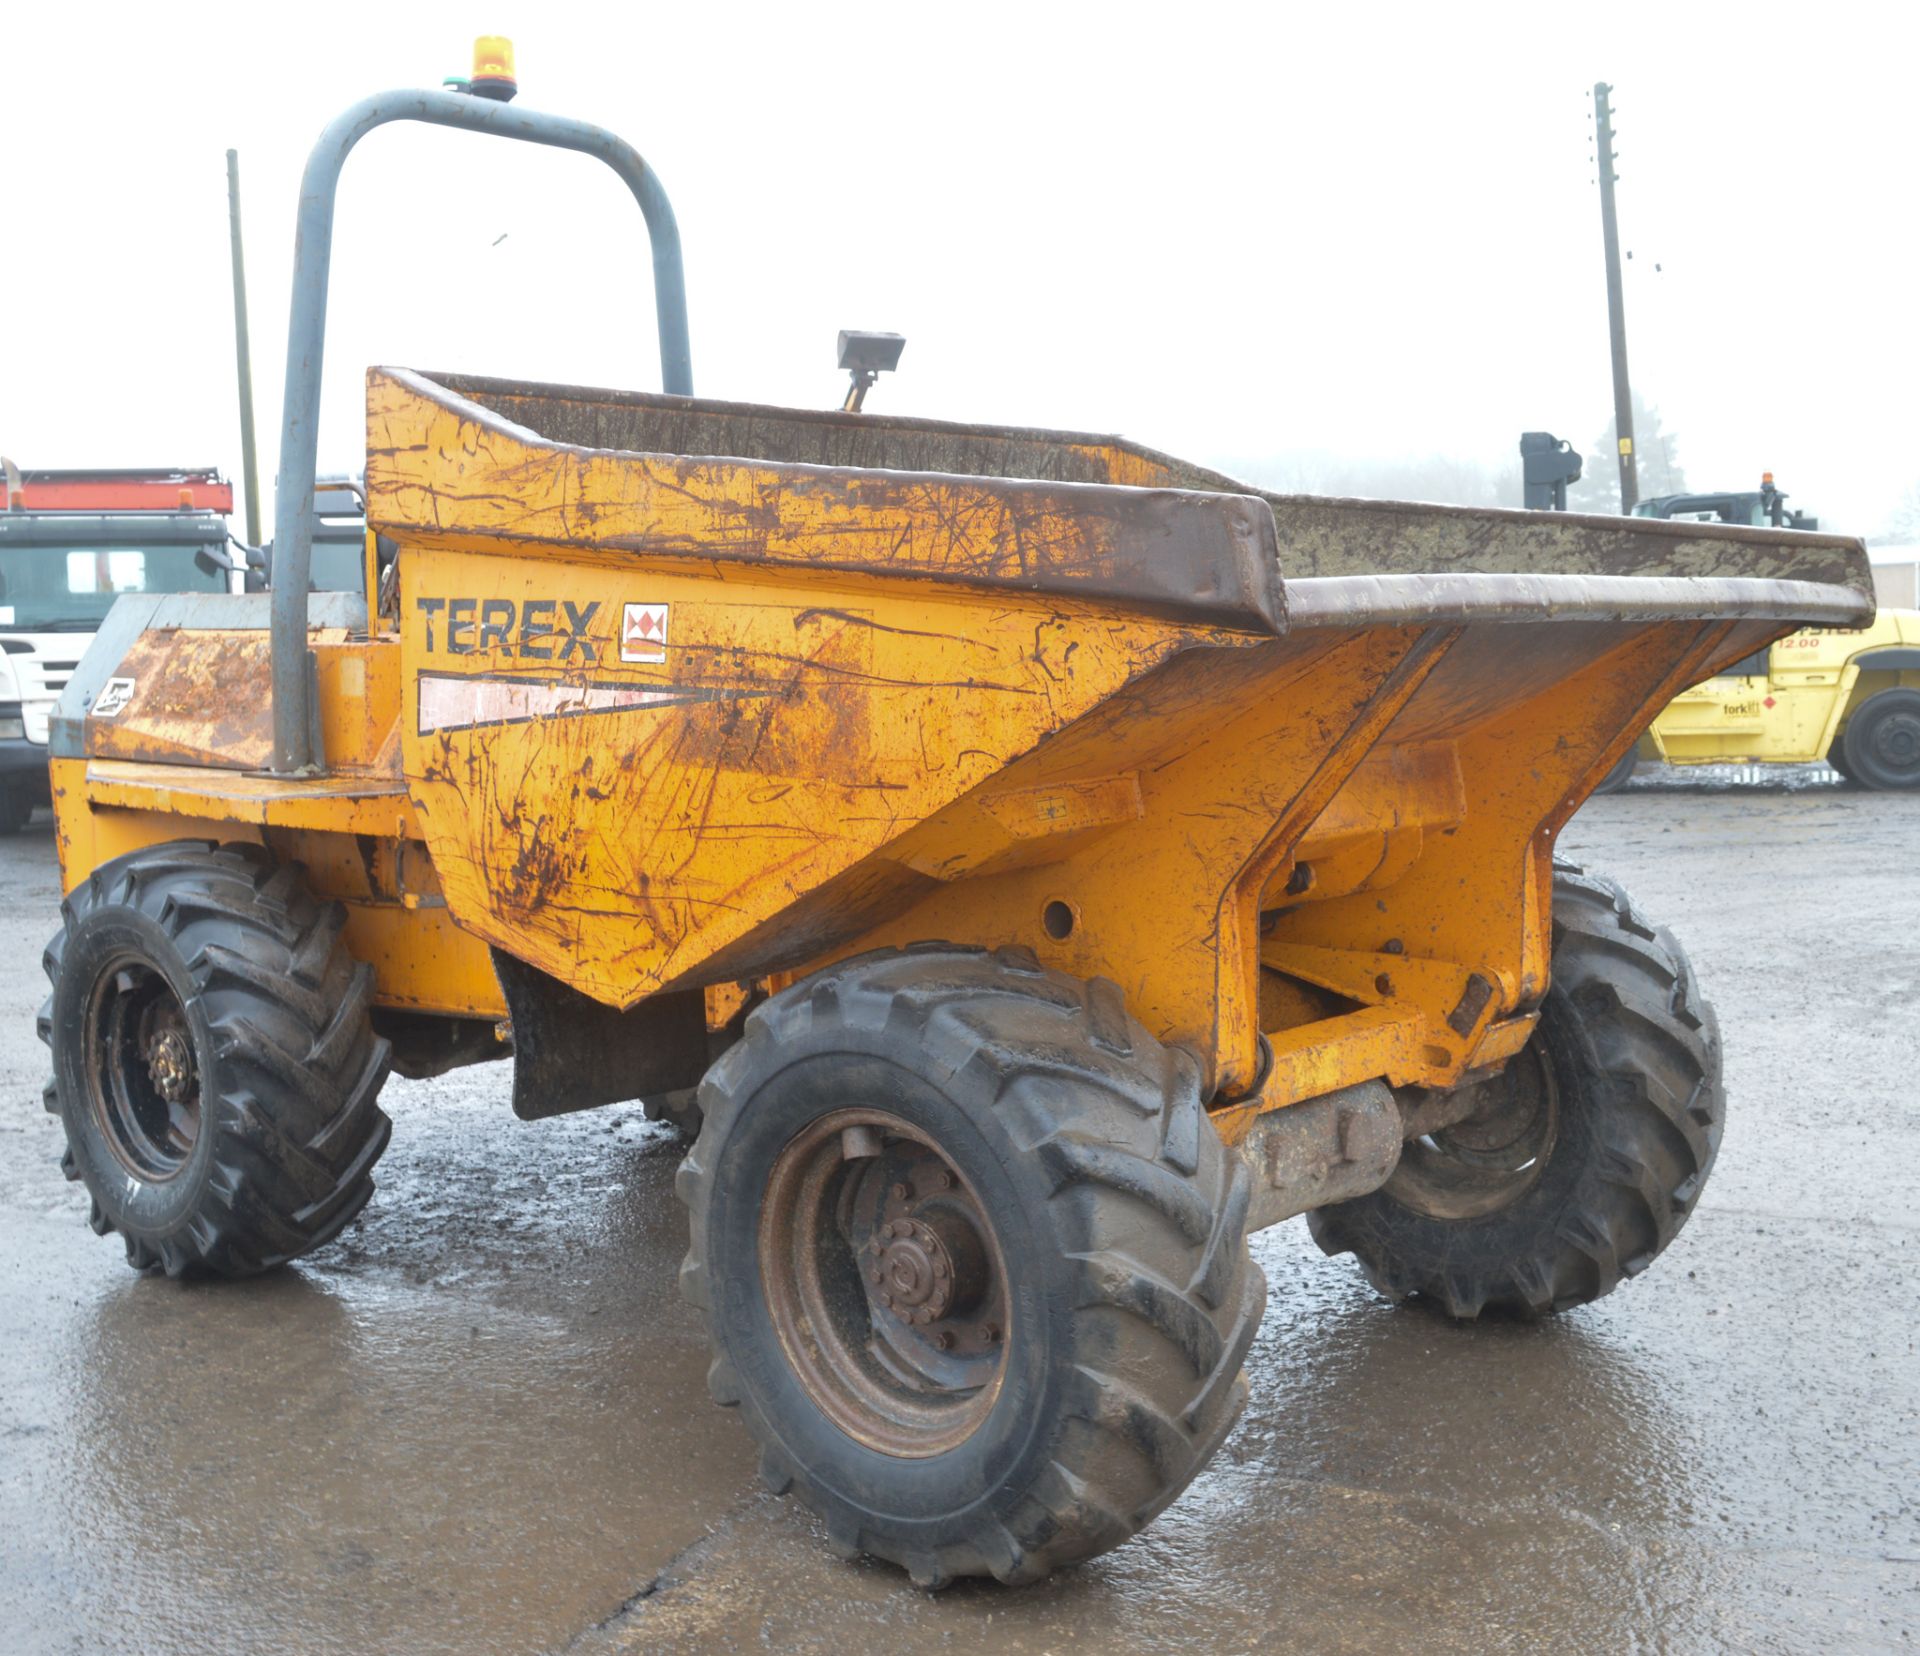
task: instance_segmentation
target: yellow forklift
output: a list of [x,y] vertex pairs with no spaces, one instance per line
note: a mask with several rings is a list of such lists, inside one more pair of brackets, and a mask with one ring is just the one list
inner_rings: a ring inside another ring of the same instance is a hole
[[[1849,782],[1878,792],[1920,788],[1920,612],[1882,607],[1867,628],[1805,628],[1732,664],[1704,682],[1681,693],[1657,716],[1640,742],[1595,791],[1608,793],[1626,785],[1640,759],[1682,767],[1729,763],[1802,764],[1824,760]],[[1787,497],[1767,471],[1756,491],[1658,496],[1639,502],[1632,515],[1666,521],[1696,521],[1813,531],[1819,520],[1786,506]]]

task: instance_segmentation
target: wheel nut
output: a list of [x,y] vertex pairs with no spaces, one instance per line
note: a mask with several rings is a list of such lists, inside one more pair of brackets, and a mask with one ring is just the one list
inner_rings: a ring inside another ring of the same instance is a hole
[[954,1343],[953,1336],[949,1331],[941,1330],[934,1337],[933,1342],[937,1349],[944,1352],[950,1349]]
[[883,1273],[877,1266],[869,1270],[869,1279],[873,1284],[878,1285],[883,1281]]
[[915,1314],[916,1320],[923,1325],[931,1322],[933,1318],[933,1313],[930,1307],[921,1306]]
[[943,1191],[952,1189],[954,1185],[954,1178],[950,1171],[942,1168],[935,1175],[934,1182],[936,1189]]
[[905,1201],[909,1195],[908,1187],[903,1183],[895,1183],[891,1188],[890,1194],[892,1199],[896,1201]]

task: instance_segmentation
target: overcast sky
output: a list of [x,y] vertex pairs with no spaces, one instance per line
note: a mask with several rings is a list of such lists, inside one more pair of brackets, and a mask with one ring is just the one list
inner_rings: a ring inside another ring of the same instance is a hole
[[[1121,432],[1201,461],[1257,471],[1298,452],[1504,458],[1523,428],[1549,428],[1587,449],[1612,407],[1588,92],[1597,77],[1614,83],[1633,379],[1676,434],[1693,487],[1751,488],[1764,466],[1831,527],[1870,534],[1920,473],[1920,276],[1914,243],[1913,14],[1898,6],[1452,6],[782,5],[364,4],[8,7],[1,25],[0,448],[25,466],[213,462],[238,476],[223,151],[241,151],[263,482],[270,492],[279,415],[296,177],[319,127],[361,95],[465,71],[476,32],[514,37],[524,103],[605,123],[640,148],[672,194],[686,249],[696,389],[719,398],[835,405],[834,332],[846,326],[903,330],[907,353],[869,405],[889,412]],[[337,226],[321,466],[359,469],[362,370],[380,362],[646,389],[659,387],[645,231],[625,189],[597,162],[463,134],[393,126],[366,139],[347,168]]]

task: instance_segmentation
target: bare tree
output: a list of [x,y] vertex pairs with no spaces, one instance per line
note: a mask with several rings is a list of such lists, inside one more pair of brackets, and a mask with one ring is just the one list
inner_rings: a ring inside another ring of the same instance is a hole
[[[1632,398],[1639,489],[1642,497],[1686,493],[1687,485],[1676,436],[1664,428],[1657,405],[1644,401],[1636,390]],[[1600,513],[1618,513],[1621,508],[1617,437],[1614,420],[1609,419],[1584,461],[1583,478],[1568,491],[1571,510]]]
[[1390,458],[1343,456],[1313,450],[1228,465],[1223,469],[1278,492],[1373,499],[1394,499],[1469,506],[1518,506],[1521,502],[1520,464],[1517,452],[1500,460],[1439,454]]
[[1916,480],[1908,486],[1879,529],[1869,540],[1876,545],[1903,546],[1920,545],[1920,480]]

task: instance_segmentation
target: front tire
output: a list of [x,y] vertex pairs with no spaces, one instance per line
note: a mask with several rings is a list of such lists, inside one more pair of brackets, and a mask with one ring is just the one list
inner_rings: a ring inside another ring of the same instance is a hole
[[121,1234],[130,1266],[168,1274],[253,1275],[302,1255],[336,1237],[372,1195],[371,1170],[389,1139],[390,1123],[375,1101],[389,1068],[389,1047],[370,1028],[371,968],[350,958],[341,940],[344,910],[309,895],[295,866],[276,866],[260,847],[179,842],[131,853],[97,868],[62,904],[63,924],[43,958],[53,987],[38,1021],[55,1063],[45,1102],[67,1129],[63,1170],[88,1188],[92,1228]]
[[715,1350],[709,1385],[720,1404],[737,1406],[763,1449],[762,1474],[777,1491],[793,1486],[824,1518],[835,1551],[891,1559],[927,1587],[978,1574],[1021,1583],[1120,1544],[1186,1487],[1228,1433],[1245,1398],[1240,1368],[1264,1308],[1265,1282],[1245,1247],[1249,1178],[1207,1121],[1191,1057],[1161,1044],[1126,1014],[1116,987],[1047,971],[1024,949],[987,953],[936,946],[870,955],[829,968],[761,1005],[701,1087],[702,1128],[676,1184],[692,1215],[682,1288],[706,1313]]
[[1644,919],[1618,884],[1559,863],[1554,874],[1552,981],[1533,1040],[1485,1089],[1486,1103],[1468,1120],[1407,1145],[1396,1173],[1378,1192],[1308,1214],[1312,1235],[1326,1254],[1353,1253],[1372,1284],[1393,1299],[1421,1294],[1463,1320],[1488,1309],[1533,1318],[1597,1300],[1664,1251],[1693,1211],[1720,1146],[1724,1115],[1717,1025],[1676,940]]
[[1875,791],[1901,791],[1920,787],[1920,691],[1898,686],[1875,693],[1851,715],[1840,746],[1847,766],[1842,774]]
[[26,786],[15,784],[0,785],[0,837],[17,835],[29,822],[36,806],[34,795]]

